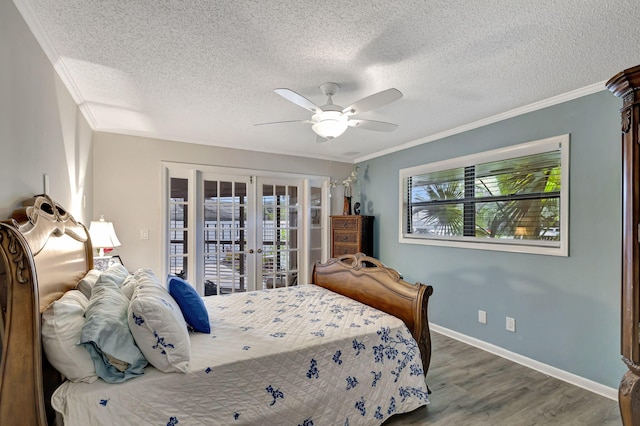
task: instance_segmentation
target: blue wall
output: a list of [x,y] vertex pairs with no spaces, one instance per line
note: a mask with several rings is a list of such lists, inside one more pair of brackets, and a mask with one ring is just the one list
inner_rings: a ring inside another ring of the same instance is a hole
[[[375,215],[375,254],[382,262],[400,271],[408,281],[428,283],[435,287],[429,310],[431,322],[616,389],[626,369],[621,361],[619,339],[621,256],[621,196],[620,99],[604,91],[456,135],[360,163],[359,196],[365,214]],[[569,257],[560,257],[406,244],[398,243],[399,199],[399,169],[554,136],[570,133],[570,191]],[[505,316],[516,318],[516,334],[505,330]],[[477,318],[479,308],[487,312],[488,324],[480,324]]]

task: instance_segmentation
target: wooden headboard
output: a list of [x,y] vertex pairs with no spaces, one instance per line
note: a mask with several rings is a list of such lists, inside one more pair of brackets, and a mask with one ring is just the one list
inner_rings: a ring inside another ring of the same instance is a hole
[[424,373],[426,375],[429,367],[431,355],[431,342],[428,321],[428,301],[434,289],[430,286],[418,283],[411,284],[403,280],[399,273],[395,270],[387,267],[374,258],[359,253],[354,255],[345,255],[331,259],[327,263],[315,263],[312,279],[313,283],[356,300],[400,318],[405,323],[417,342],[420,349]]
[[22,208],[14,211],[11,219],[0,221],[0,304],[2,311],[0,326],[1,347],[0,376],[0,425],[14,424],[47,425],[47,416],[46,406],[49,402],[49,394],[62,381],[58,373],[45,362],[44,368],[40,332],[40,315],[49,304],[60,297],[64,292],[75,287],[78,281],[93,267],[92,246],[87,230],[58,204],[46,195],[40,195],[25,201]]

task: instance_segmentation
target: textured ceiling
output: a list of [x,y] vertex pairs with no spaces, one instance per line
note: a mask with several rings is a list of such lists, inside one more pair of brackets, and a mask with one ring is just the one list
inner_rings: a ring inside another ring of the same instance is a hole
[[[13,0],[95,130],[278,153],[353,161],[419,143],[477,122],[486,122],[523,107],[571,92],[586,93],[597,91],[613,74],[640,63],[640,8],[635,0],[550,0],[414,1],[202,0],[197,1],[127,0]],[[288,87],[321,106],[327,101],[317,87],[328,80],[341,86],[333,102],[346,106],[363,97],[394,86],[405,95],[402,99],[357,117],[396,123],[400,126],[391,134],[352,128],[333,141],[318,145],[309,124],[296,123],[254,127],[255,123],[308,119],[312,114],[272,92],[274,88]]]

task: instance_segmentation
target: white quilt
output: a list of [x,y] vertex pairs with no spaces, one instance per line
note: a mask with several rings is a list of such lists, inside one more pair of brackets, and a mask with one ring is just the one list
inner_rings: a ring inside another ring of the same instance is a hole
[[292,287],[204,298],[211,321],[212,334],[191,333],[192,355],[188,373],[162,373],[152,367],[147,367],[143,376],[118,384],[109,384],[99,380],[91,384],[67,382],[57,389],[52,399],[53,406],[63,417],[66,425],[315,425],[377,425],[394,414],[410,411],[429,402],[418,346],[401,320],[355,301],[314,285]]

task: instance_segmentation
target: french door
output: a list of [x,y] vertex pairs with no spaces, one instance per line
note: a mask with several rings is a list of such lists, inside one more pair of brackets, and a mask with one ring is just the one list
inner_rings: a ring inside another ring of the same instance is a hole
[[196,229],[200,227],[203,234],[203,251],[200,255],[203,265],[204,295],[223,294],[252,290],[251,282],[256,270],[254,258],[256,254],[255,245],[255,228],[250,224],[255,223],[254,188],[249,177],[202,174],[203,201],[201,207],[204,219],[196,221]]
[[256,176],[206,171],[175,166],[168,168],[167,263],[168,273],[181,276],[193,284],[201,295],[223,294],[295,285],[301,280],[308,281],[313,262],[326,258],[328,213],[327,208],[327,179],[317,179],[293,176]]

